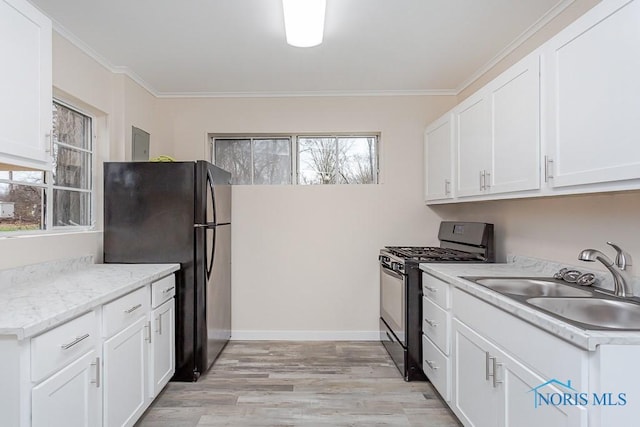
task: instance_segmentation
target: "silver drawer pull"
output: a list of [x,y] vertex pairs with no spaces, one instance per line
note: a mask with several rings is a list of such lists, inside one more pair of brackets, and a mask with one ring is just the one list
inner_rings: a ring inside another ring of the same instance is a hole
[[438,323],[428,319],[425,319],[425,321],[428,325],[432,327],[436,327],[438,324]]
[[74,346],[80,342],[86,339],[91,335],[89,334],[88,333],[81,336],[77,337],[71,342],[70,343],[61,345],[61,349],[65,350],[70,348]]
[[425,361],[429,367],[433,370],[436,370],[440,368],[434,364],[436,363],[434,361],[426,360]]
[[123,311],[127,314],[129,314],[142,307],[142,304],[138,304],[132,307],[127,310]]
[[171,287],[170,287],[162,291],[163,295],[165,293],[168,293],[175,289],[175,287],[173,286]]
[[425,289],[426,289],[431,292],[437,292],[437,288],[431,287],[425,285]]

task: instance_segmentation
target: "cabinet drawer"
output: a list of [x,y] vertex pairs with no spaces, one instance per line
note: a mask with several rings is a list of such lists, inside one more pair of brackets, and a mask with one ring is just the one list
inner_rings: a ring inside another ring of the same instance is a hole
[[150,302],[149,293],[149,286],[145,286],[103,306],[103,337],[109,337],[131,324],[139,318],[148,314]]
[[422,273],[422,279],[423,295],[444,309],[449,309],[451,300],[450,293],[450,285],[447,283],[437,278],[426,273]]
[[38,382],[81,356],[94,347],[96,343],[97,329],[95,313],[92,311],[31,339],[31,378],[32,382]]
[[173,274],[152,283],[151,288],[152,295],[151,300],[151,304],[152,308],[156,308],[166,301],[174,297],[175,295],[175,277]]
[[423,361],[423,370],[425,374],[432,383],[435,388],[441,395],[444,400],[450,402],[451,376],[451,371],[449,358],[442,353],[424,334],[422,337]]
[[450,330],[450,318],[447,311],[444,310],[428,299],[423,297],[423,304],[422,327],[423,333],[435,343],[444,354],[449,354]]

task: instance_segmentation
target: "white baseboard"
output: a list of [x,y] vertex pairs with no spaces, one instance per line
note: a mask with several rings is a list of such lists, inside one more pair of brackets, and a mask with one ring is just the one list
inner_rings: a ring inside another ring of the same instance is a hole
[[276,331],[254,330],[233,330],[231,336],[231,340],[237,341],[252,340],[281,341],[378,341],[380,338],[380,331]]

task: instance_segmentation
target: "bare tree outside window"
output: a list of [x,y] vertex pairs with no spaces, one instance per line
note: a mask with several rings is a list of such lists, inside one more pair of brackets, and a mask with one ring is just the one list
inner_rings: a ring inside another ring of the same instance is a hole
[[64,105],[54,102],[53,107],[53,131],[54,153],[52,218],[53,226],[88,226],[91,222],[91,175],[92,153],[91,118],[69,108]]
[[371,184],[377,182],[377,172],[376,137],[365,137],[356,136],[352,137],[298,137],[298,183],[303,184]]
[[2,170],[0,174],[0,232],[28,230],[40,230],[45,228],[44,211],[44,172],[36,171]]
[[232,184],[289,184],[291,180],[291,138],[266,138],[213,138],[215,155],[214,164],[232,173]]

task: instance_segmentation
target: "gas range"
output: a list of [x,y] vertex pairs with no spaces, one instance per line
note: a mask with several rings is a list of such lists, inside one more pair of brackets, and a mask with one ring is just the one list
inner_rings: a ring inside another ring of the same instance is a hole
[[417,246],[387,246],[380,250],[379,258],[380,272],[380,333],[381,341],[387,350],[406,381],[426,379],[422,370],[422,350],[421,346],[422,324],[422,272],[419,268],[419,263],[480,263],[495,262],[493,224],[470,222],[457,222],[443,221],[440,225],[438,236],[441,247]]
[[406,247],[394,246],[385,246],[386,251],[393,255],[406,261],[421,262],[487,262],[487,257],[483,254],[439,247],[405,246]]

